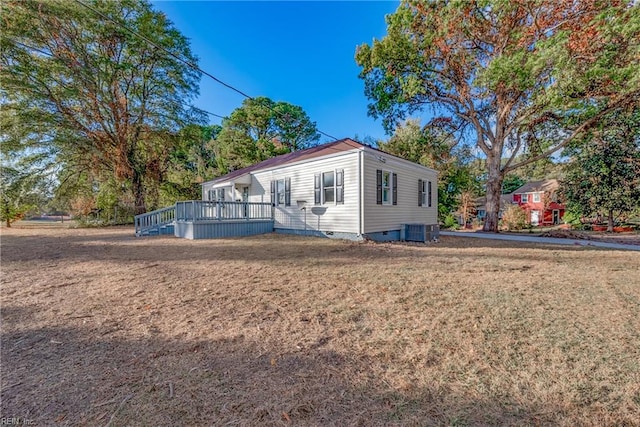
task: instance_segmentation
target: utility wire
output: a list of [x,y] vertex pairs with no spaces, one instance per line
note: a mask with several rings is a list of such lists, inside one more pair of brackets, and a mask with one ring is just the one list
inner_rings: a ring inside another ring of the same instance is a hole
[[[53,59],[58,59],[55,55],[51,53],[35,47],[26,44],[11,38],[3,36],[5,38],[12,41],[12,42],[25,48],[39,53],[43,55]],[[194,109],[204,113],[208,115],[222,119],[227,119],[228,117],[217,114],[195,106],[189,104],[181,101],[177,101],[182,104],[182,106]]]
[[74,0],[79,4],[105,19],[107,19],[121,28],[126,30],[132,34],[158,49],[163,51],[184,64],[208,76],[218,83],[230,89],[247,98],[251,98],[250,96],[229,84],[228,84],[202,69],[191,62],[184,59],[178,55],[152,41],[138,32],[134,30],[103,13],[97,9],[79,0]]
[[[79,4],[105,19],[124,29],[157,49],[161,50],[182,63],[214,80],[216,82],[248,99],[254,100],[256,99],[237,88],[225,82],[191,62],[186,60],[180,56],[157,44],[138,32],[130,28],[124,24],[112,18],[93,7],[79,0],[74,0]],[[339,139],[322,131],[317,128],[317,132],[334,140],[338,140]],[[272,107],[264,105],[276,114],[283,116]]]

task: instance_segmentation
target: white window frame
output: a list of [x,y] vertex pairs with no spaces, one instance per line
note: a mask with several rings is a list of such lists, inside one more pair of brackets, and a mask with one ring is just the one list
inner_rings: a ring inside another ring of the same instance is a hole
[[430,180],[425,179],[420,181],[422,186],[420,189],[421,200],[420,207],[431,208],[432,206],[432,185]]
[[[382,205],[393,205],[393,172],[389,170],[382,170]],[[388,179],[387,186],[385,186],[385,174],[388,174]],[[387,199],[385,202],[385,190],[387,193]]]
[[528,195],[527,193],[523,193],[521,197],[521,202],[524,203],[528,203]]
[[220,187],[222,188],[216,188],[208,190],[208,195],[209,201],[218,202],[223,201],[221,202],[225,201],[225,194],[224,187]]
[[[336,172],[334,169],[333,171],[321,172],[321,198],[322,204],[336,204]],[[329,174],[333,175],[332,176],[332,185],[329,186],[325,185],[325,175]],[[333,200],[327,201],[326,198],[326,192],[330,189],[332,196]]]
[[285,178],[276,180],[275,202],[276,206],[285,206],[286,204],[285,180],[286,179],[283,179]]
[[533,193],[533,197],[532,200],[534,203],[538,203],[542,200],[541,199],[540,193]]
[[[340,205],[344,204],[344,169],[336,169],[314,174],[314,205]],[[325,177],[330,174],[332,175],[332,185],[325,185]],[[329,191],[332,195],[333,200],[327,200],[327,191]]]

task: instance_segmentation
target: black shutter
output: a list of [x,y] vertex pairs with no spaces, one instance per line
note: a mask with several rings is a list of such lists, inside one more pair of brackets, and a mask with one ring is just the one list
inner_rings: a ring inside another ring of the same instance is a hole
[[320,205],[321,203],[321,175],[319,174],[315,174],[314,181],[314,204],[316,205]]
[[342,170],[337,170],[336,173],[336,183],[335,181],[336,189],[336,204],[344,204],[344,171]]
[[393,173],[393,183],[392,181],[393,189],[393,205],[397,205],[397,190],[398,186],[397,179],[397,174],[395,173]]
[[423,187],[423,182],[420,178],[418,181],[418,206],[422,206],[423,197],[423,192],[424,188]]
[[276,200],[275,189],[276,191],[276,181],[272,180],[270,184],[270,188],[271,202],[272,206],[275,206]]
[[382,170],[377,170],[376,174],[377,186],[377,199],[376,203],[380,205],[382,204]]
[[432,205],[432,182],[430,181],[428,181],[428,207],[431,207]]
[[290,178],[285,178],[285,206],[291,206],[291,185]]

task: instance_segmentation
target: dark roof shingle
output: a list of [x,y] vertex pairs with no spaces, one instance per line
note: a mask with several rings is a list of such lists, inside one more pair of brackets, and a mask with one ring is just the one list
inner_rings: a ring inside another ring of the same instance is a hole
[[319,157],[339,151],[347,151],[356,148],[362,148],[364,145],[349,138],[345,138],[337,141],[302,150],[296,151],[271,158],[247,167],[233,171],[225,175],[216,178],[206,183],[213,183],[229,181],[249,173],[264,169],[283,165],[297,161]]

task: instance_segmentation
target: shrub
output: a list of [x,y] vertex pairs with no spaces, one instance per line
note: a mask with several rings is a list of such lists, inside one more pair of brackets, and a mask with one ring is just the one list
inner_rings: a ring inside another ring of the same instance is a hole
[[457,220],[454,215],[450,213],[444,219],[444,228],[447,229],[457,229],[459,225]]
[[581,228],[582,226],[581,218],[581,214],[577,212],[575,212],[571,210],[567,210],[564,215],[563,218],[563,223],[571,225],[572,228]]
[[502,224],[504,229],[509,230],[521,230],[526,227],[527,224],[525,211],[517,205],[510,205],[504,212],[502,218]]

